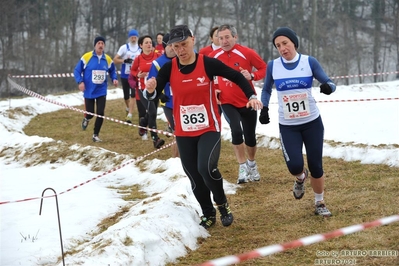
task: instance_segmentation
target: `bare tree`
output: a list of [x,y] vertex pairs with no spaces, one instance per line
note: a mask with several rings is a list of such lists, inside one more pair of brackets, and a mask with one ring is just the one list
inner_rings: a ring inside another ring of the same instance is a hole
[[[374,0],[373,5],[372,13],[374,25],[373,35],[374,39],[373,48],[373,73],[377,73],[381,71],[380,56],[379,57],[380,49],[381,28],[382,20],[382,14],[384,10],[384,1]],[[377,82],[379,76],[375,75],[374,78],[374,82]]]
[[[399,0],[394,0],[392,5],[393,11],[394,22],[393,37],[393,41],[396,47],[396,53],[397,57],[396,62],[396,70],[399,70]],[[399,73],[397,73],[396,76],[397,79],[399,79]]]
[[[7,8],[0,21],[0,97],[5,90],[5,78],[7,74],[46,74],[71,72],[79,57],[85,52],[93,48],[93,40],[96,35],[100,34],[107,38],[106,52],[113,55],[121,45],[127,41],[127,32],[134,27],[142,34],[149,34],[153,36],[158,32],[167,32],[178,23],[187,23],[196,36],[196,50],[209,44],[209,29],[214,26],[228,23],[236,26],[239,34],[239,42],[256,50],[266,61],[279,56],[271,41],[273,31],[282,26],[289,26],[298,34],[300,41],[299,52],[317,57],[329,75],[345,75],[398,70],[399,66],[399,0],[374,1],[354,0],[283,0],[279,1],[267,0],[205,0],[199,1],[159,0],[72,0],[66,1],[38,0],[0,0],[0,5]],[[70,77],[67,81],[58,79],[24,79],[25,85],[34,88],[43,93],[53,89],[59,91],[76,89],[76,85]],[[386,76],[363,77],[359,75],[356,82],[388,80]],[[352,80],[348,78],[342,82],[347,84]]]

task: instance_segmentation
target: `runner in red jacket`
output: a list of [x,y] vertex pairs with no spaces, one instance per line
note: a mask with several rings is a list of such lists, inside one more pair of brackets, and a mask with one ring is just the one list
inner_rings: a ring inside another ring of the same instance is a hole
[[[152,45],[152,36],[146,35],[139,39],[139,45],[142,49],[142,53],[136,57],[131,68],[130,75],[137,77],[136,96],[136,100],[138,109],[139,117],[139,124],[141,128],[139,130],[139,134],[145,141],[147,136],[147,132],[145,128],[147,126],[152,129],[157,129],[156,119],[157,115],[158,101],[149,101],[143,97],[142,91],[144,90],[147,79],[147,77],[153,61],[158,58],[160,54],[154,52]],[[150,132],[153,142],[154,148],[158,149],[164,144],[164,140],[160,139],[157,133],[153,131]]]
[[[256,143],[256,134],[257,112],[246,108],[247,100],[246,96],[240,88],[229,80],[222,77],[218,77],[218,88],[220,91],[219,98],[221,103],[222,111],[231,128],[232,142],[237,160],[239,164],[239,171],[237,183],[244,183],[250,181],[260,181],[260,176],[256,164],[255,157],[257,148]],[[221,25],[218,30],[217,33],[221,47],[213,52],[208,56],[216,58],[236,70],[241,72],[244,77],[248,80],[260,80],[265,77],[267,65],[259,55],[254,50],[236,43],[238,38],[237,31],[235,27],[231,25]],[[255,95],[256,93],[253,84],[251,83]],[[246,157],[245,150],[247,152],[248,160]]]
[[207,56],[212,52],[217,49],[220,48],[219,40],[217,34],[218,26],[211,28],[209,35],[211,43],[211,44],[204,47],[199,50],[199,54],[203,54]]

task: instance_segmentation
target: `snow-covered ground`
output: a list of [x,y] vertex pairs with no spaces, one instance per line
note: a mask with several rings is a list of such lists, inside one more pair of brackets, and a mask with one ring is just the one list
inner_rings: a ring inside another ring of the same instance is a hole
[[[186,248],[195,249],[197,245],[197,238],[209,236],[207,231],[198,225],[199,207],[192,194],[189,182],[185,176],[177,157],[163,161],[155,159],[148,162],[146,171],[140,171],[127,157],[126,166],[106,174],[90,171],[91,165],[84,165],[75,160],[66,160],[60,163],[47,163],[26,167],[24,161],[15,160],[14,152],[24,154],[31,148],[53,140],[48,138],[24,135],[23,128],[35,115],[57,110],[63,107],[32,97],[23,99],[0,101],[0,148],[2,155],[0,159],[1,175],[0,197],[1,221],[0,264],[4,266],[27,265],[63,265],[60,260],[61,251],[56,208],[54,198],[44,198],[42,213],[39,217],[40,197],[44,188],[53,188],[58,194],[64,252],[77,251],[65,257],[65,265],[162,265],[186,254]],[[359,160],[364,163],[385,164],[399,168],[399,101],[385,99],[399,96],[399,81],[381,83],[338,86],[336,92],[329,96],[319,93],[319,88],[314,88],[314,95],[318,102],[325,128],[325,140],[324,155],[345,160]],[[260,144],[272,148],[279,148],[278,133],[276,94],[273,93],[270,108],[271,123],[267,125],[258,124],[257,134],[265,136]],[[125,202],[117,191],[108,187],[132,186],[138,183],[149,197],[142,201]],[[99,234],[95,234],[99,221],[129,206],[125,215],[114,225]],[[47,98],[70,106],[83,104],[82,95],[78,93],[60,96],[48,96]],[[74,144],[70,149],[93,151],[97,154],[107,151],[94,147],[83,147]],[[10,117],[8,109],[18,107],[29,111],[22,117],[21,112]],[[109,91],[108,99],[122,98],[121,89]],[[238,185],[225,182],[226,193],[234,193]],[[230,138],[228,126],[224,121],[222,134],[226,139]],[[386,100],[356,101],[352,100],[377,98]],[[160,168],[165,169],[162,173],[153,170]],[[46,191],[45,195],[51,195],[53,191]]]

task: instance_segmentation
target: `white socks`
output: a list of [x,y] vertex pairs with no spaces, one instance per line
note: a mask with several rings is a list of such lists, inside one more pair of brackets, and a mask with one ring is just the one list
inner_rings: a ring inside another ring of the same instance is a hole
[[324,194],[324,190],[321,194],[314,193],[315,197],[315,203],[320,202],[318,201],[323,201],[324,197],[323,199]]
[[298,181],[302,182],[305,178],[305,174],[303,171],[303,173],[297,176],[296,177]]
[[247,163],[249,167],[253,168],[256,164],[256,161],[255,160],[251,161],[252,160],[247,159]]

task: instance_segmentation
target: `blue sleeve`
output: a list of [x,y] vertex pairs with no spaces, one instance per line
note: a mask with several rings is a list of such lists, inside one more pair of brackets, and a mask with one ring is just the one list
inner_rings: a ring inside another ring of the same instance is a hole
[[112,80],[112,81],[114,80],[118,80],[118,78],[115,65],[116,64],[112,63],[109,69],[109,73]]
[[80,59],[76,66],[75,65],[74,74],[75,82],[78,83],[84,81],[82,76],[83,68],[83,61]]
[[330,79],[324,71],[320,64],[317,60],[316,58],[309,56],[309,64],[312,70],[314,78],[320,82],[321,84],[328,83],[330,86],[333,93],[336,89],[336,86],[334,82]]
[[272,91],[272,87],[274,83],[274,80],[272,76],[273,65],[273,61],[269,61],[267,65],[266,76],[264,83],[264,84],[261,95],[261,101],[264,106],[268,107],[269,104]]
[[148,75],[148,79],[153,77],[157,77],[158,73],[158,71],[155,65],[154,64],[153,62],[151,65],[151,67]]

